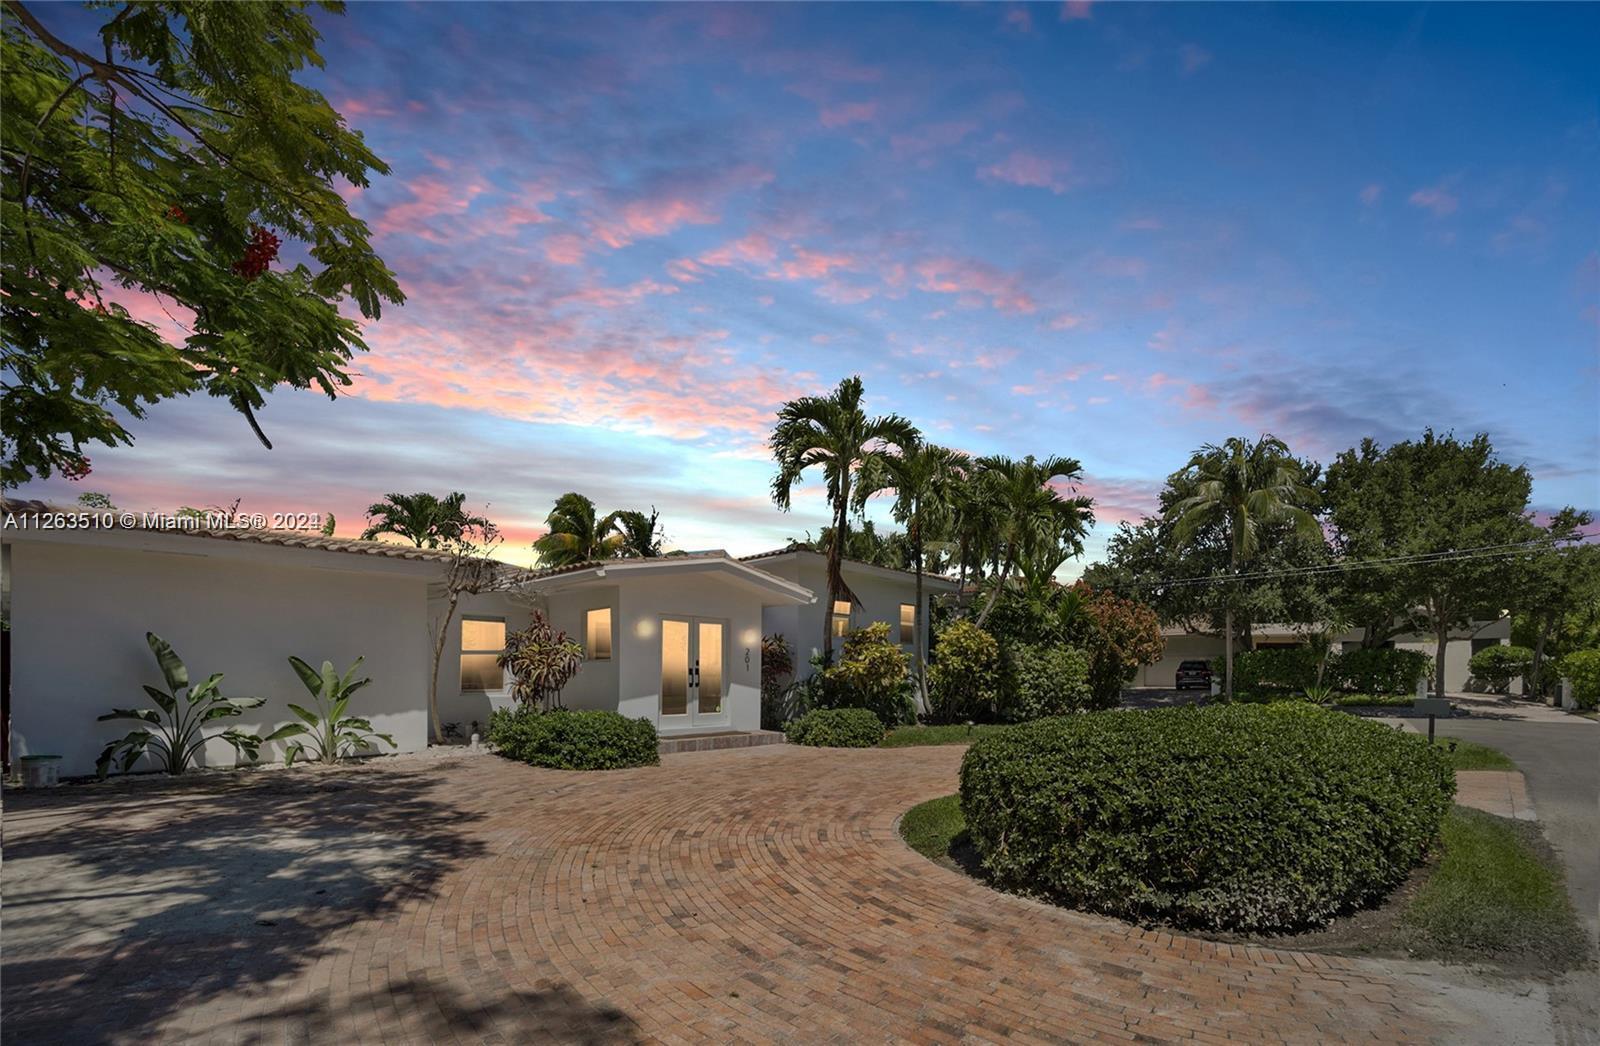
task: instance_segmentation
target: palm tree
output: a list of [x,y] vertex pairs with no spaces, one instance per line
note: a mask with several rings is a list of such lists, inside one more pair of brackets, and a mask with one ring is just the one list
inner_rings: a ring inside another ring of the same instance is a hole
[[[1228,545],[1230,574],[1235,574],[1257,551],[1262,529],[1269,524],[1287,521],[1307,537],[1321,537],[1320,526],[1308,508],[1316,506],[1317,494],[1303,482],[1301,473],[1284,442],[1266,433],[1257,441],[1232,436],[1221,447],[1208,443],[1196,451],[1179,477],[1191,484],[1193,493],[1172,506],[1169,511],[1178,544],[1191,544],[1206,528],[1221,527]],[[1233,608],[1235,593],[1229,590],[1224,611],[1225,649],[1225,690],[1227,701],[1233,699]]]
[[927,657],[924,603],[924,563],[927,543],[950,517],[952,493],[966,464],[965,455],[915,438],[902,447],[899,455],[873,451],[865,460],[862,477],[855,494],[858,512],[870,495],[891,488],[896,496],[891,512],[895,519],[906,527],[906,539],[915,576],[914,653],[921,708],[927,708],[926,689]]
[[622,540],[617,547],[617,554],[625,558],[653,558],[661,556],[663,536],[658,525],[659,513],[653,506],[649,515],[633,510],[620,510],[612,513],[607,518]]
[[1020,460],[998,455],[978,459],[980,495],[990,522],[985,545],[996,574],[992,590],[975,623],[982,627],[1013,572],[1044,563],[1051,569],[1082,551],[1082,540],[1093,520],[1090,498],[1062,496],[1052,484],[1059,479],[1073,486],[1082,479],[1082,464],[1075,459],[1053,456],[1039,460],[1030,455]]
[[610,558],[618,555],[624,544],[624,536],[616,532],[614,514],[599,518],[594,502],[575,491],[560,495],[546,521],[549,532],[533,543],[542,566],[557,567]]
[[792,489],[809,467],[822,467],[832,514],[832,532],[827,543],[828,600],[824,608],[824,658],[832,658],[831,614],[834,602],[844,599],[854,604],[856,598],[843,581],[841,567],[843,545],[847,537],[852,488],[866,456],[887,446],[905,447],[915,440],[918,432],[907,419],[895,414],[869,418],[862,408],[862,382],[858,375],[843,379],[832,395],[803,397],[783,404],[769,442],[779,468],[772,482],[772,499],[784,512],[790,509]]
[[384,533],[391,533],[409,540],[417,547],[437,548],[441,542],[458,541],[467,531],[487,528],[489,524],[485,518],[468,513],[464,508],[465,495],[456,491],[442,498],[424,492],[412,494],[389,493],[384,496],[384,500],[370,506],[366,513],[369,524],[360,537],[369,541]]

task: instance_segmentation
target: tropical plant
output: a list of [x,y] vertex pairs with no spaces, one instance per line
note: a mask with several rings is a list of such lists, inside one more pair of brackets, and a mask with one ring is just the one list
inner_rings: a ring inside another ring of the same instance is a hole
[[1165,642],[1156,613],[1149,606],[1108,591],[1094,592],[1081,582],[1074,586],[1082,595],[1084,612],[1090,624],[1085,645],[1089,660],[1089,683],[1096,707],[1114,707],[1119,703],[1122,687],[1131,680],[1140,666],[1154,664],[1163,656]]
[[762,637],[761,656],[761,677],[762,729],[779,730],[790,717],[786,715],[784,696],[787,689],[786,681],[794,675],[794,662],[792,648],[782,634],[771,634]]
[[555,629],[540,611],[534,610],[529,626],[506,636],[506,647],[497,660],[498,665],[512,675],[511,694],[521,703],[531,706],[559,707],[561,691],[578,672],[584,659],[582,644],[568,638],[564,630]]
[[[1269,434],[1255,441],[1232,436],[1221,446],[1207,444],[1195,453],[1184,470],[1195,491],[1170,509],[1179,543],[1188,543],[1207,528],[1220,527],[1225,534],[1229,553],[1229,581],[1256,552],[1263,528],[1270,523],[1286,520],[1307,537],[1320,537],[1320,527],[1309,509],[1317,504],[1317,493],[1306,485],[1285,443]],[[1232,670],[1234,644],[1232,593],[1224,593],[1229,600],[1225,615],[1225,694],[1230,701],[1234,692]]]
[[938,632],[929,673],[930,692],[929,719],[946,723],[986,718],[990,715],[999,696],[1001,665],[1000,647],[994,637],[971,621],[956,618]]
[[498,561],[492,555],[502,542],[497,528],[486,519],[468,516],[468,522],[459,532],[443,540],[444,568],[436,583],[441,599],[437,602],[430,600],[430,606],[442,606],[442,611],[429,616],[433,642],[428,701],[431,738],[440,741],[446,739],[439,711],[438,690],[440,668],[451,633],[451,627],[462,596],[506,591],[521,583],[523,572]]
[[364,540],[371,540],[382,534],[391,533],[410,541],[417,547],[438,548],[441,543],[458,541],[473,531],[481,531],[488,527],[487,519],[470,513],[464,506],[465,494],[456,491],[441,498],[428,492],[410,494],[391,493],[385,495],[384,500],[370,506],[366,513],[369,524],[360,537]]
[[103,779],[120,755],[120,769],[124,774],[147,752],[154,755],[162,770],[175,776],[185,772],[210,739],[222,739],[253,762],[257,758],[261,738],[236,728],[208,734],[204,727],[215,720],[241,716],[245,710],[262,706],[264,698],[229,699],[220,692],[222,673],[215,673],[199,684],[191,684],[188,669],[171,645],[153,633],[146,632],[146,640],[162,672],[167,690],[146,684],[142,687],[159,709],[117,709],[98,717],[99,721],[132,720],[146,725],[106,745],[96,761],[97,774]]
[[617,510],[608,517],[621,540],[615,545],[615,553],[624,558],[653,558],[661,556],[664,537],[659,526],[659,514],[653,506],[648,515],[636,510]]
[[1054,484],[1064,482],[1071,490],[1082,478],[1082,466],[1076,459],[1054,456],[1039,460],[1030,455],[1020,459],[992,455],[977,460],[976,490],[968,495],[968,510],[976,509],[986,523],[986,531],[974,538],[994,570],[991,590],[974,623],[983,626],[1012,574],[1027,571],[1034,577],[1036,591],[1067,558],[1080,553],[1087,529],[1093,522],[1091,498],[1059,494]]
[[822,606],[824,655],[831,655],[833,644],[831,617],[834,604],[839,601],[858,602],[844,581],[841,570],[844,539],[848,532],[853,487],[867,456],[891,446],[903,449],[914,442],[918,434],[909,421],[895,414],[869,418],[862,406],[862,382],[858,375],[843,379],[835,391],[827,396],[808,396],[784,403],[769,441],[778,466],[771,487],[773,502],[784,511],[790,510],[793,489],[807,470],[819,466],[823,471],[828,502],[832,512],[832,534],[827,547],[827,599]]
[[1581,708],[1594,709],[1600,701],[1600,650],[1591,649],[1576,651],[1565,656],[1559,664],[1560,673],[1572,682],[1574,699]]
[[906,527],[906,537],[915,579],[914,682],[922,708],[927,706],[928,628],[924,583],[925,556],[930,538],[947,526],[951,515],[953,490],[968,462],[963,454],[915,438],[900,448],[899,454],[875,451],[868,454],[854,498],[858,512],[872,493],[891,488],[895,496],[891,514]]
[[301,737],[285,747],[285,766],[291,765],[302,756],[318,762],[333,763],[360,750],[376,750],[378,740],[395,747],[393,736],[375,730],[367,718],[346,715],[351,695],[371,682],[370,678],[353,679],[363,660],[360,656],[342,676],[336,672],[331,661],[323,661],[320,671],[293,655],[288,660],[303,684],[316,702],[314,712],[292,702],[287,706],[303,722],[286,724],[261,740],[274,741]]
[[876,622],[847,634],[837,663],[823,670],[824,692],[829,707],[866,708],[878,715],[887,728],[914,720],[914,706],[909,692],[908,657],[890,638],[888,622]]
[[615,557],[624,544],[624,536],[615,531],[613,516],[600,517],[592,500],[577,492],[569,492],[560,496],[546,519],[548,533],[534,542],[541,566],[558,567]]
[[1588,637],[1583,636],[1586,616],[1592,622],[1600,605],[1600,545],[1580,544],[1584,528],[1594,521],[1591,513],[1568,507],[1556,513],[1544,527],[1528,524],[1530,538],[1540,541],[1531,550],[1518,573],[1514,596],[1513,642],[1530,646],[1533,658],[1524,679],[1528,691],[1541,695],[1546,691],[1545,666],[1550,657],[1580,647]]
[[[322,67],[317,23],[303,6],[287,4],[124,4],[104,16],[38,19],[30,5],[7,0],[3,9],[0,177],[6,187],[0,211],[8,242],[0,263],[4,341],[0,412],[5,419],[0,487],[59,473],[78,478],[90,470],[85,444],[132,444],[129,420],[143,417],[152,403],[201,392],[228,401],[270,448],[253,415],[274,388],[318,389],[330,397],[351,381],[343,368],[361,350],[360,318],[378,319],[381,303],[404,300],[394,275],[369,246],[367,225],[352,214],[340,186],[367,187],[369,173],[389,170],[319,92],[296,78],[309,67]],[[108,282],[180,316],[181,340],[132,314]],[[281,244],[297,261],[274,265]]]

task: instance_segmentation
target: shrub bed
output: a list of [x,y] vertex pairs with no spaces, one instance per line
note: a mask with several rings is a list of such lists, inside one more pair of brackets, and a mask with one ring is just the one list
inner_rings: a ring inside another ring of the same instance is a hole
[[845,708],[841,709],[816,709],[789,723],[784,730],[789,743],[813,746],[859,748],[876,746],[884,739],[885,731],[883,723],[875,713],[868,709]]
[[1000,717],[1009,722],[1020,722],[1084,710],[1091,707],[1090,659],[1081,651],[1073,647],[1017,644],[1006,652],[1006,678],[999,707]]
[[1443,753],[1416,736],[1298,701],[1268,705],[1165,709],[1140,713],[1104,712],[1042,720],[978,739],[966,753],[961,770],[962,808],[983,869],[997,885],[1076,907],[1133,919],[1162,919],[1177,925],[1230,930],[1284,930],[1324,923],[1334,915],[1380,895],[1401,881],[1434,841],[1454,791],[1454,775]]
[[545,713],[526,706],[513,710],[497,710],[491,715],[486,738],[502,756],[542,767],[576,770],[616,769],[659,764],[657,731],[647,719],[629,719],[613,711],[556,709]]
[[1561,674],[1572,681],[1574,699],[1580,708],[1595,709],[1600,702],[1600,650],[1579,650],[1567,655],[1560,662],[1559,669]]

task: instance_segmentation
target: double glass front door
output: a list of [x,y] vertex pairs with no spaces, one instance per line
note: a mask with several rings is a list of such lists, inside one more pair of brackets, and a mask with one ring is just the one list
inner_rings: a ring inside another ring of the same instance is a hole
[[664,618],[662,624],[660,713],[662,728],[722,724],[728,721],[725,699],[725,630],[723,622],[696,618]]

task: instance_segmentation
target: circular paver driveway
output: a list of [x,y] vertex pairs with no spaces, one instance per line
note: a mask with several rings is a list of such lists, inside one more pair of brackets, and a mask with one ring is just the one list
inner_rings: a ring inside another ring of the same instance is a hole
[[535,770],[492,757],[393,763],[340,773],[263,773],[164,785],[8,798],[4,875],[4,1030],[7,1041],[201,1039],[242,1043],[291,1041],[768,1040],[958,1039],[1407,1041],[1458,1037],[1465,1030],[1419,979],[1382,964],[1214,944],[1135,929],[995,893],[908,850],[895,833],[895,818],[914,802],[954,790],[960,748],[849,751],[772,748],[667,757],[662,767],[591,775]]

